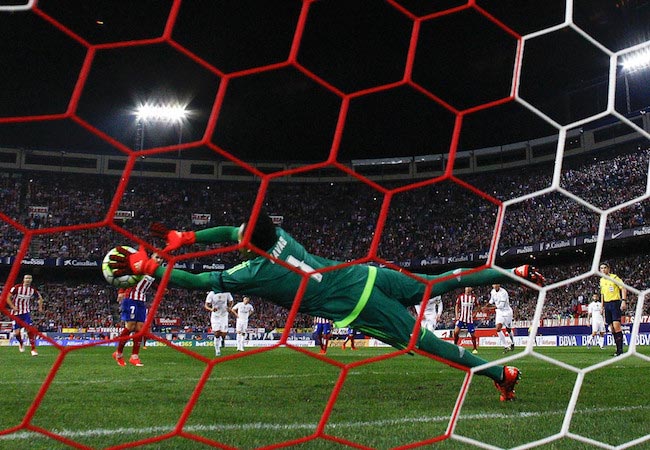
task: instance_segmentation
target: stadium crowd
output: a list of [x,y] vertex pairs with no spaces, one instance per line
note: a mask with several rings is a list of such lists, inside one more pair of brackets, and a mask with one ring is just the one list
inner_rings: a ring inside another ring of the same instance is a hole
[[[422,259],[485,251],[489,248],[497,214],[497,206],[454,183],[444,182],[396,194],[393,198],[379,248],[379,255],[387,260]],[[298,237],[315,253],[326,257],[349,260],[365,256],[372,237],[383,198],[381,193],[361,183],[271,183],[264,203],[268,212],[283,216],[283,227]],[[191,223],[192,213],[211,214],[210,224],[237,224],[246,219],[259,188],[254,182],[214,182],[141,178],[134,173],[118,209],[134,213],[124,221],[123,228],[144,237],[152,221],[161,221],[176,229],[199,228]],[[117,187],[117,177],[43,172],[14,174],[0,179],[0,200],[3,204],[2,212],[12,219],[36,229],[97,222],[104,218]],[[597,233],[599,215],[568,197],[558,193],[550,193],[517,203],[507,208],[499,245],[503,248],[551,240],[560,240]],[[608,208],[645,193],[650,149],[568,169],[563,172],[561,186],[601,208]],[[113,231],[104,228],[62,232],[34,237],[27,256],[37,258],[58,257],[99,258],[120,239]],[[534,167],[522,170],[474,175],[466,180],[497,199],[509,199],[551,186],[551,174],[533,175]],[[650,224],[650,210],[642,201],[610,214],[606,228],[612,232]],[[4,220],[0,225],[0,257],[15,256],[23,235]]]
[[[396,194],[392,200],[379,249],[379,256],[387,260],[422,259],[488,250],[498,210],[493,204],[456,184],[447,181]],[[383,199],[381,192],[361,183],[271,183],[265,199],[266,211],[283,217],[282,225],[315,254],[339,260],[350,260],[365,257],[372,238]],[[150,222],[159,221],[174,229],[193,229],[220,224],[236,225],[245,220],[258,192],[258,185],[253,182],[213,182],[143,178],[134,172],[121,200],[118,210],[130,212],[121,226],[135,234],[146,238]],[[41,172],[9,172],[0,177],[0,199],[4,215],[33,229],[38,229],[97,222],[104,219],[120,179],[108,176]],[[551,193],[520,202],[507,209],[499,247],[504,248],[545,240],[558,240],[597,233],[599,216],[563,194]],[[599,207],[607,208],[645,193],[650,150],[646,150],[573,166],[563,172],[561,186]],[[41,288],[49,303],[39,322],[45,328],[109,326],[118,320],[116,293],[106,285],[49,283]],[[34,235],[27,253],[27,258],[56,258],[99,259],[124,237],[105,227]],[[474,175],[465,179],[496,199],[504,200],[549,187],[552,175],[533,175],[536,168],[528,167],[522,170]],[[195,293],[172,289],[158,309],[157,317],[179,317],[186,326],[200,330],[208,325],[202,298]],[[597,290],[598,279],[586,279],[548,293],[543,318],[575,317],[578,298],[587,299]],[[642,201],[609,215],[607,226],[611,232],[650,224],[650,211]],[[649,287],[650,269],[644,258],[629,256],[614,263],[618,273],[635,286]],[[250,322],[252,327],[271,329],[284,326],[287,311],[256,298],[256,311]],[[535,292],[513,285],[511,295],[516,318],[532,319],[536,302]],[[17,255],[23,235],[4,219],[0,224],[0,258]],[[584,265],[544,267],[549,280],[566,279],[585,271]],[[235,252],[210,256],[209,262],[233,263],[239,260]],[[443,322],[449,325],[453,322],[452,302],[455,295],[447,299]],[[196,213],[211,215],[208,224],[192,224],[192,216]],[[299,328],[311,327],[311,319],[301,315],[293,326]],[[485,303],[489,290],[479,287],[476,293]]]

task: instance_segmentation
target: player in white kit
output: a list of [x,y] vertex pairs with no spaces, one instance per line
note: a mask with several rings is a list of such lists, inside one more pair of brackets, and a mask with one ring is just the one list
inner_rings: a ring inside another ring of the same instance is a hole
[[[428,300],[427,305],[424,311],[422,319],[421,326],[431,331],[435,330],[441,317],[443,310],[443,304],[441,296],[436,296]],[[419,316],[422,305],[415,305],[416,312]]]
[[[493,284],[490,296],[489,304],[494,305],[496,312],[495,322],[496,326],[496,331],[500,342],[504,349],[504,353],[513,350],[515,346],[512,331],[513,311],[510,305],[508,292],[499,285],[501,284]],[[504,328],[508,337],[506,340],[506,334],[502,331]]]
[[239,302],[232,307],[231,311],[237,318],[236,322],[237,344],[237,351],[244,351],[244,342],[248,327],[248,322],[250,315],[254,309],[248,296],[244,296],[241,302]]
[[204,306],[205,309],[211,312],[210,317],[212,331],[214,335],[214,341],[215,355],[220,357],[222,343],[227,334],[228,328],[229,307],[233,304],[233,297],[230,292],[217,293],[213,291],[209,291],[207,294]]
[[593,294],[592,300],[588,306],[588,316],[592,329],[592,333],[587,340],[587,347],[590,348],[592,344],[597,344],[602,349],[604,349],[604,344],[606,328],[603,313],[603,305],[601,300],[599,294]]

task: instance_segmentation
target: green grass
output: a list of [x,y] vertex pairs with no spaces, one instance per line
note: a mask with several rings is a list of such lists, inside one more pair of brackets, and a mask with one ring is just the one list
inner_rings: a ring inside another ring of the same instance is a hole
[[[187,434],[140,446],[146,449],[188,449],[211,448],[201,438],[236,448],[259,448],[318,434],[319,424],[324,425],[323,434],[367,447],[385,449],[432,439],[445,434],[465,373],[424,357],[406,355],[351,367],[328,417],[323,416],[342,371],[340,367],[285,348],[234,359],[211,366],[194,357],[162,346],[141,351],[144,367],[119,368],[111,358],[112,346],[72,350],[66,355],[28,423],[59,434],[82,448],[105,448],[136,443],[149,438],[174,432],[184,413],[188,415],[183,429]],[[453,432],[464,440],[451,438],[435,444],[438,449],[478,448],[465,439],[480,441],[500,449],[519,446],[561,433],[577,373],[528,355],[511,363],[522,369],[524,377],[517,390],[518,401],[501,404],[489,378],[474,377]],[[649,401],[650,362],[638,357],[615,359],[611,365],[586,374],[568,431],[613,446],[650,434]],[[22,424],[60,353],[53,347],[41,347],[39,358],[18,352],[15,347],[0,347],[0,431]],[[0,449],[65,449],[73,447],[25,428],[0,437]],[[610,359],[611,349],[543,348],[541,352],[580,369]],[[355,352],[331,348],[327,355],[340,364],[350,364],[391,352],[386,349],[361,349]],[[544,449],[590,449],[599,447],[564,437],[538,447]],[[351,448],[320,436],[296,447],[300,449],[326,449]],[[492,361],[503,356],[495,349],[481,349],[481,356]],[[209,358],[212,354],[211,347],[195,350]],[[196,388],[203,374],[208,375],[202,389]],[[193,408],[186,407],[194,394],[198,396]],[[633,448],[650,448],[649,440]],[[640,348],[645,355],[650,354],[649,348]]]

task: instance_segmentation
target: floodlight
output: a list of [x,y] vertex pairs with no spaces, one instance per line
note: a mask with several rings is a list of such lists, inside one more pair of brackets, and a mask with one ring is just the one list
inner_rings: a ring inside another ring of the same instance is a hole
[[643,49],[626,55],[622,62],[624,72],[633,72],[645,69],[650,67],[650,48],[647,47]]
[[135,114],[138,120],[162,122],[180,122],[187,117],[188,112],[183,105],[146,104],[142,104],[136,109]]

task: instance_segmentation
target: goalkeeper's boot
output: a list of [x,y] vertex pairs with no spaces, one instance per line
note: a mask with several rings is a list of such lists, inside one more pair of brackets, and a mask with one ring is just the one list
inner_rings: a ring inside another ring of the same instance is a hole
[[504,371],[503,380],[500,382],[494,382],[495,386],[500,392],[500,401],[511,401],[515,400],[515,386],[518,382],[521,377],[520,371],[515,367],[509,366],[505,366]]
[[517,275],[534,283],[541,287],[545,285],[546,281],[544,277],[534,266],[528,265],[522,265],[514,269],[514,274]]
[[124,367],[126,366],[126,364],[123,358],[123,356],[116,351],[112,354],[113,359],[116,361],[119,366]]

